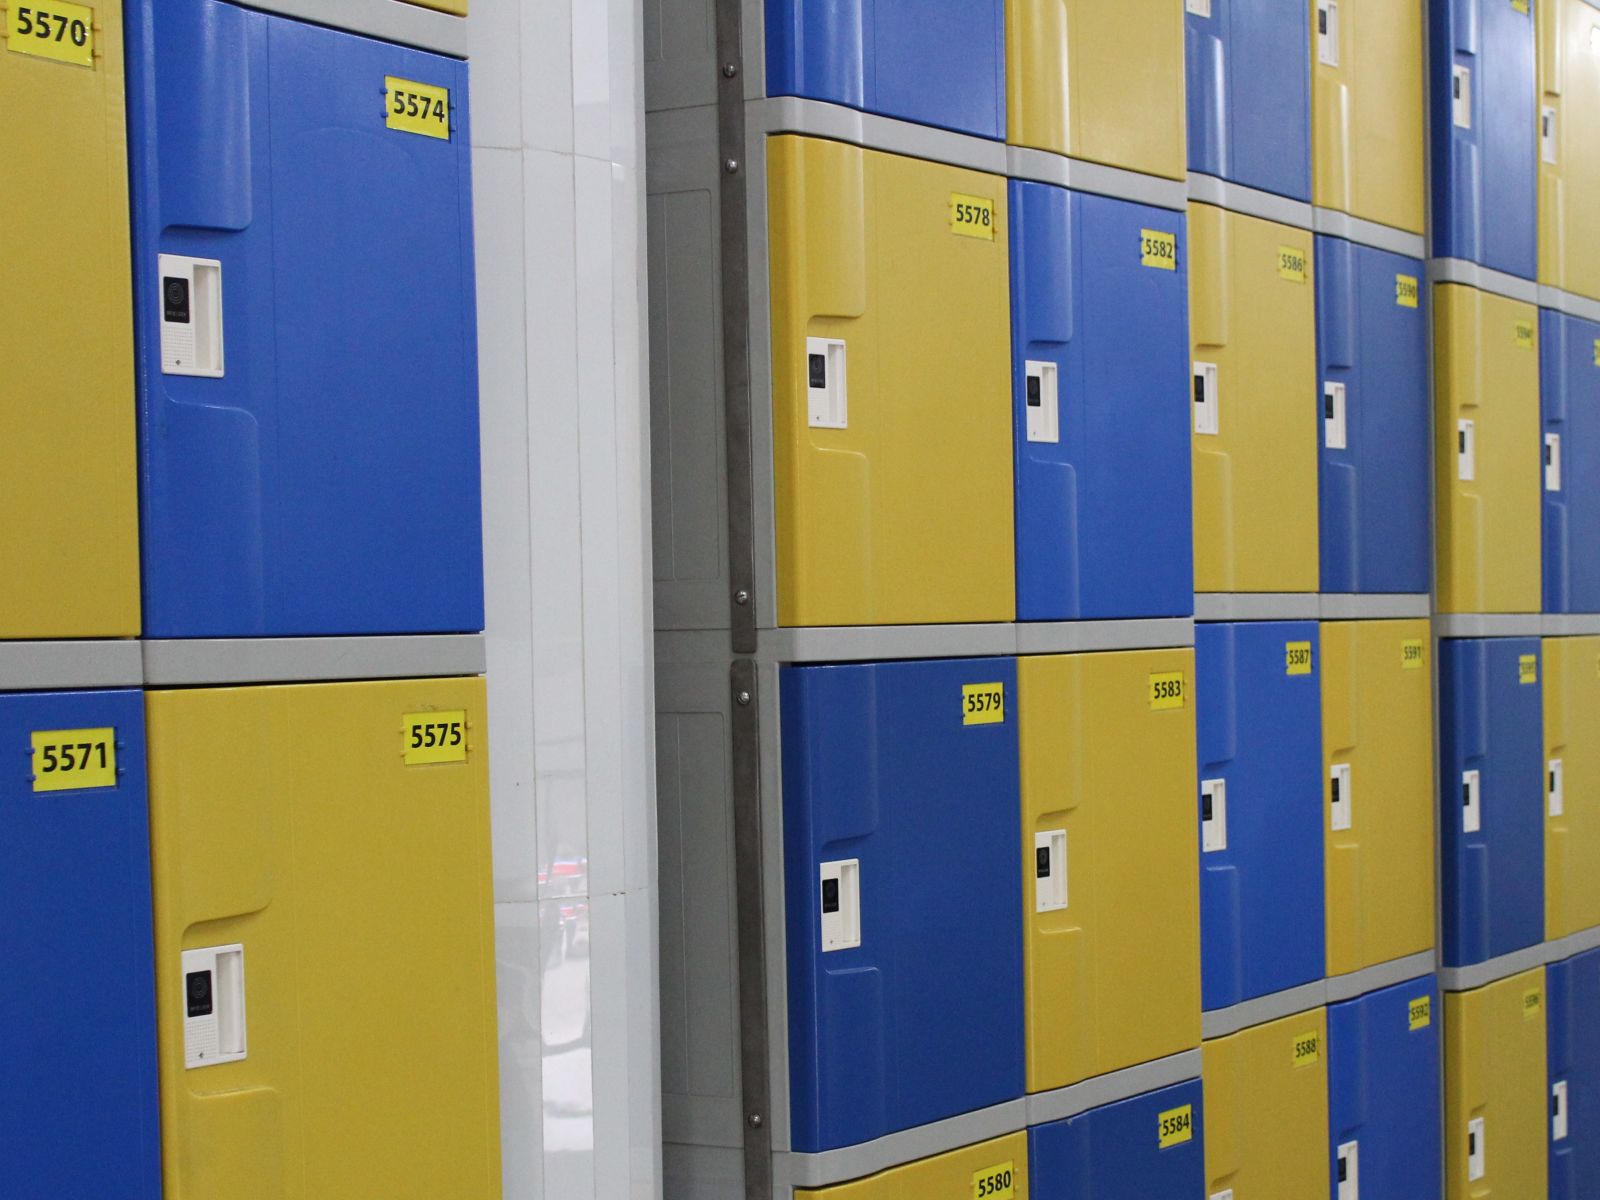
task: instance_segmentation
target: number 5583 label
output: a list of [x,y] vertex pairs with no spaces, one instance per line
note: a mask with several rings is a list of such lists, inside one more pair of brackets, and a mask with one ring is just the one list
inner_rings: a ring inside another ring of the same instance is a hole
[[389,129],[445,140],[450,139],[450,101],[448,89],[392,76],[385,76],[386,124]]
[[5,30],[7,47],[10,51],[73,65],[90,67],[94,65],[93,12],[91,8],[61,0],[34,0],[10,8]]
[[405,765],[416,765],[467,761],[466,711],[462,710],[451,711],[408,713],[403,716],[403,752]]
[[115,730],[110,728],[33,731],[32,736],[33,792],[51,792],[116,786],[116,761]]

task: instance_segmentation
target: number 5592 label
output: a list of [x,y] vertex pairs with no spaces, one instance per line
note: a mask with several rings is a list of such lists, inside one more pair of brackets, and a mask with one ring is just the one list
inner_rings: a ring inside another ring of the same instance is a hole
[[117,777],[115,731],[111,728],[34,731],[32,737],[33,792],[51,792],[116,786]]
[[405,765],[416,765],[467,761],[466,713],[463,709],[452,711],[409,713],[403,716],[403,752]]
[[10,51],[72,65],[94,66],[93,12],[91,8],[61,0],[35,0],[10,7],[5,31],[7,47]]
[[448,89],[392,76],[385,76],[386,124],[389,129],[445,140],[450,139],[450,101]]

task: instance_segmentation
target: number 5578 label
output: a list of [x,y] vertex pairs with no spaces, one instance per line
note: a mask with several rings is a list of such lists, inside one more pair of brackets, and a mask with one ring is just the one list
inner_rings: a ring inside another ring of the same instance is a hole
[[90,67],[94,66],[93,12],[91,8],[61,0],[35,0],[26,4],[17,4],[10,9],[5,30],[7,47],[10,51],[73,65]]
[[117,781],[115,731],[111,728],[34,731],[32,737],[33,792],[51,792],[116,786]]
[[403,754],[405,765],[416,765],[467,761],[466,713],[463,709],[452,711],[409,713],[403,716]]
[[386,124],[389,129],[445,140],[450,139],[450,101],[448,89],[392,76],[385,76]]

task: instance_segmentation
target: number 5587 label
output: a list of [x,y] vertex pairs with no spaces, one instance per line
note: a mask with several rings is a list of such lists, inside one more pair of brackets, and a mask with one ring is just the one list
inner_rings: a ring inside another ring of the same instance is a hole
[[466,713],[463,709],[452,711],[410,713],[403,716],[403,751],[405,765],[413,765],[467,761]]
[[385,76],[386,107],[386,125],[390,129],[446,140],[450,139],[450,101],[448,89],[392,76]]
[[94,65],[93,12],[91,8],[61,0],[34,0],[30,3],[14,5],[9,12],[5,31],[7,48],[11,51],[73,65],[90,67]]
[[111,728],[35,731],[31,734],[33,779],[32,791],[51,792],[116,786],[116,761],[115,730]]

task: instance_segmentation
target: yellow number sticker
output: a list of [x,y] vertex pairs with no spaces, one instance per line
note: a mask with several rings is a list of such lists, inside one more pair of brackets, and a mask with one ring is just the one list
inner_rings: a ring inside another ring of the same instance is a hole
[[950,195],[950,229],[953,234],[980,240],[994,241],[996,234],[996,215],[994,202],[986,198],[956,193]]
[[1419,283],[1416,277],[1401,274],[1396,276],[1396,304],[1400,307],[1414,309],[1419,307]]
[[1513,9],[1521,13],[1526,14],[1530,13],[1530,4],[1529,0],[1511,0],[1511,5]]
[[94,13],[92,8],[59,0],[32,0],[10,8],[6,32],[7,47],[10,51],[72,65],[94,67]]
[[467,713],[463,710],[408,713],[402,716],[403,756],[405,765],[419,765],[467,761]]
[[1542,988],[1536,987],[1524,992],[1522,1002],[1524,1020],[1532,1020],[1539,1016],[1542,1011]]
[[392,76],[385,76],[386,108],[386,124],[389,129],[445,140],[451,139],[449,89]]
[[51,792],[116,786],[117,777],[115,731],[112,727],[32,732],[33,792]]
[[1002,724],[1005,719],[1004,690],[1003,683],[992,683],[964,685],[962,691],[963,725]]
[[1424,644],[1423,639],[1408,639],[1401,642],[1402,651],[1401,664],[1403,669],[1412,670],[1422,669],[1425,661]]
[[1286,674],[1292,676],[1308,675],[1312,673],[1313,665],[1312,647],[1310,642],[1288,642],[1285,647],[1286,657]]
[[972,1178],[972,1200],[1012,1200],[1015,1194],[1014,1185],[1015,1173],[1014,1162],[1009,1161],[974,1172]]
[[1150,708],[1155,711],[1185,708],[1185,679],[1184,672],[1153,672],[1149,676],[1149,692]]
[[1294,1067],[1307,1067],[1320,1061],[1320,1034],[1316,1031],[1310,1031],[1296,1036],[1293,1043],[1293,1055],[1292,1059]]
[[1191,1141],[1193,1136],[1192,1105],[1184,1106],[1160,1113],[1158,1117],[1158,1149],[1165,1149]]
[[1535,326],[1533,322],[1527,321],[1516,321],[1514,325],[1514,341],[1516,346],[1523,349],[1532,350],[1535,346]]
[[1305,252],[1291,247],[1280,245],[1277,250],[1277,271],[1282,278],[1299,283],[1305,283],[1307,278],[1307,261]]
[[1176,271],[1176,235],[1149,229],[1141,229],[1141,262],[1144,267]]
[[1414,1032],[1429,1027],[1431,1023],[1431,997],[1425,996],[1411,1001],[1408,1006],[1409,1029]]
[[1524,655],[1519,657],[1518,671],[1520,684],[1525,685],[1537,684],[1538,680],[1538,660],[1537,655]]

